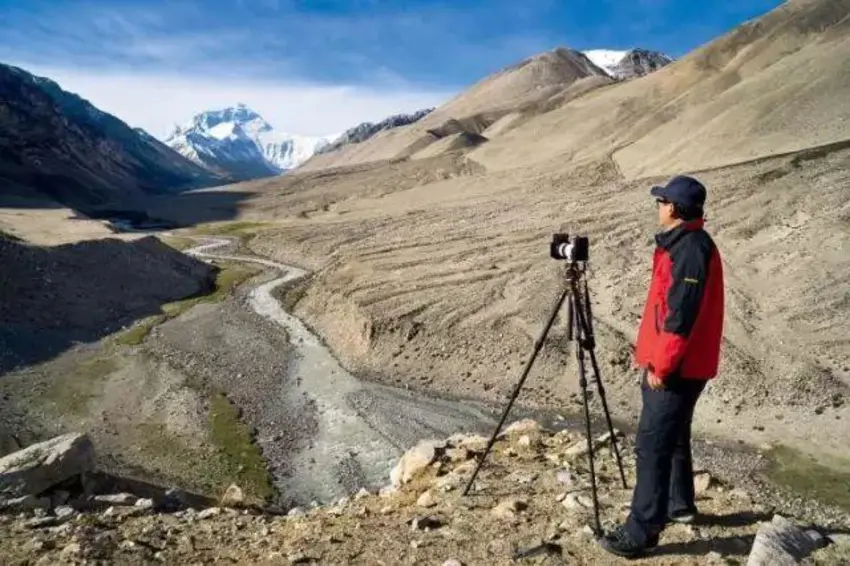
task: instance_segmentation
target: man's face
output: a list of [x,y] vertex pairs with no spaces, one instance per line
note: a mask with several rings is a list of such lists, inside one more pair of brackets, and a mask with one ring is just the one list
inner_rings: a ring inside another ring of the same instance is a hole
[[667,228],[675,224],[675,219],[673,213],[673,204],[662,197],[656,200],[658,211],[658,215],[659,223],[662,227]]

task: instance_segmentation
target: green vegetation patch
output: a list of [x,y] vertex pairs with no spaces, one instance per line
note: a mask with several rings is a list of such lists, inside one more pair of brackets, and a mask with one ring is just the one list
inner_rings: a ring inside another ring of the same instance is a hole
[[274,494],[271,478],[260,450],[253,442],[251,429],[240,420],[239,410],[221,393],[217,393],[211,399],[210,415],[211,437],[220,454],[224,468],[224,475],[231,482],[240,486],[246,498],[246,502],[264,502]]
[[179,236],[159,236],[159,239],[168,246],[180,251],[199,245],[198,242],[191,238]]
[[89,401],[98,395],[100,389],[100,385],[108,375],[119,369],[120,363],[115,357],[107,355],[97,355],[76,363],[71,371],[57,377],[50,384],[45,394],[45,399],[53,403],[65,413],[76,415],[86,415]]
[[767,455],[769,464],[765,472],[771,481],[791,489],[796,492],[829,504],[835,505],[850,512],[850,459],[835,457],[815,457],[786,446],[776,446]]
[[178,316],[195,306],[202,303],[216,303],[227,297],[229,293],[239,285],[260,271],[257,267],[234,264],[227,264],[221,268],[217,274],[213,290],[209,294],[197,295],[162,305],[163,314],[147,317],[130,329],[119,334],[115,340],[117,344],[127,346],[136,346],[142,343],[153,328],[167,320]]
[[201,235],[207,235],[226,236],[239,238],[242,244],[245,244],[259,232],[274,225],[262,222],[240,221],[235,222],[201,224],[194,229],[195,233]]

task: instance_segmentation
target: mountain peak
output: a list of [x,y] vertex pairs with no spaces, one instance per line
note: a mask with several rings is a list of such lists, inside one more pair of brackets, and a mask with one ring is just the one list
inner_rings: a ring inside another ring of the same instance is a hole
[[197,114],[185,126],[177,126],[165,142],[187,157],[214,171],[227,173],[239,179],[249,179],[275,175],[298,166],[335,138],[291,135],[278,132],[258,113],[241,101],[234,106],[204,111]]
[[584,51],[584,55],[598,67],[602,69],[612,77],[621,80],[634,78],[648,74],[672,62],[672,58],[663,53],[642,48],[634,48],[630,50],[618,50],[596,49]]

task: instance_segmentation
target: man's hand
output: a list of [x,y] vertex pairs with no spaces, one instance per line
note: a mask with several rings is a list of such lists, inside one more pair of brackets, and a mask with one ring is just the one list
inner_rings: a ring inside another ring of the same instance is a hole
[[647,383],[651,390],[660,390],[664,389],[664,381],[659,377],[655,376],[652,372],[648,371],[647,374]]

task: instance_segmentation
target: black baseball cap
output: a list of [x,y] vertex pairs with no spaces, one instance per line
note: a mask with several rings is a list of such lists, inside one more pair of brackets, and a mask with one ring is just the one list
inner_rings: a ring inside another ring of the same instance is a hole
[[688,176],[681,175],[671,178],[665,186],[653,186],[650,193],[654,197],[661,198],[674,203],[690,207],[703,207],[706,199],[706,190],[703,184],[697,180]]

